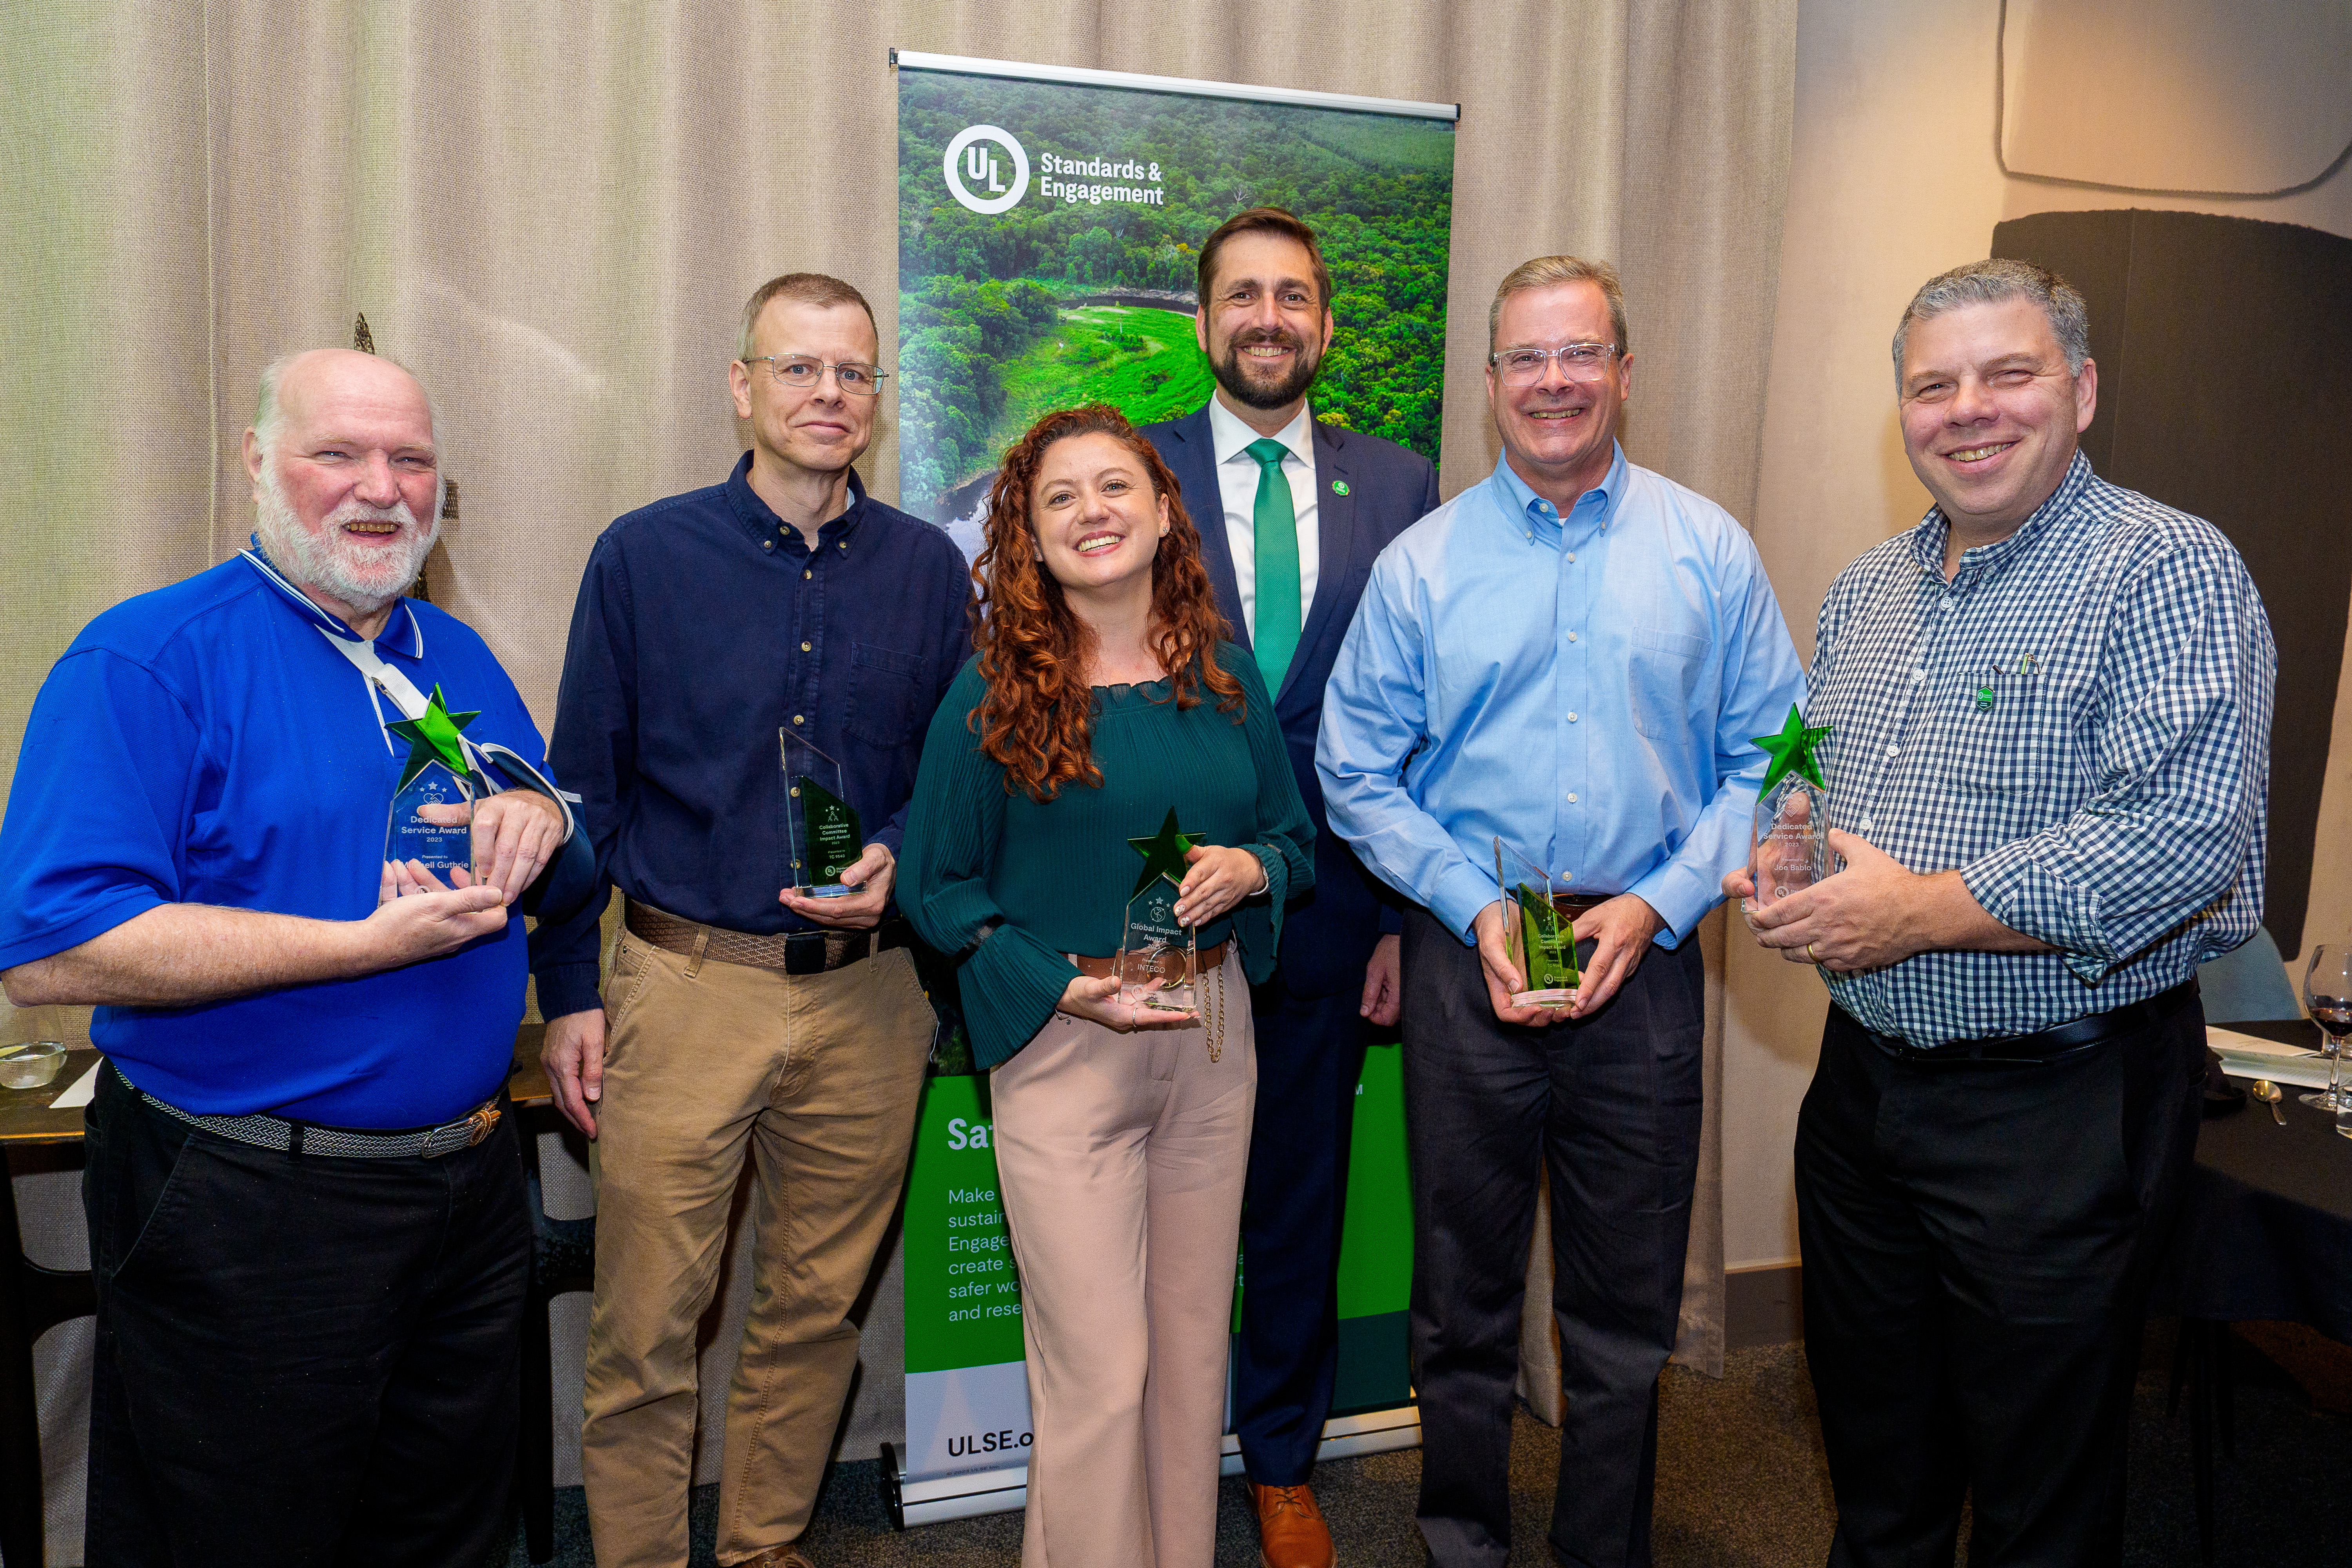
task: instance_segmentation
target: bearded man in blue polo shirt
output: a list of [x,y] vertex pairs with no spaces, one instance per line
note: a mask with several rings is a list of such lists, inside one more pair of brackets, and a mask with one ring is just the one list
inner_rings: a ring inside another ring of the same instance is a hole
[[[89,1113],[85,1192],[98,1308],[85,1560],[94,1564],[415,1563],[479,1562],[504,1521],[530,1236],[517,1144],[498,1104],[524,1000],[526,943],[509,906],[553,913],[585,896],[593,863],[544,771],[543,746],[521,699],[478,636],[446,614],[404,597],[436,535],[441,496],[431,405],[409,373],[371,354],[329,349],[282,359],[265,373],[245,452],[257,509],[251,547],[195,577],[118,605],[88,626],[50,672],[29,719],[0,842],[0,980],[16,1004],[98,1004],[91,1034],[110,1058]],[[471,874],[384,861],[392,798],[418,747],[464,767],[475,791]]]

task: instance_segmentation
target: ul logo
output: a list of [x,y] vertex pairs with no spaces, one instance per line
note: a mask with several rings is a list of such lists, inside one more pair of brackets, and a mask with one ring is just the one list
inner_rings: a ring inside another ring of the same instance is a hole
[[1022,200],[1031,174],[1025,153],[1014,136],[1001,128],[985,124],[968,127],[954,137],[947,146],[942,170],[949,190],[960,205],[980,215],[1004,213]]

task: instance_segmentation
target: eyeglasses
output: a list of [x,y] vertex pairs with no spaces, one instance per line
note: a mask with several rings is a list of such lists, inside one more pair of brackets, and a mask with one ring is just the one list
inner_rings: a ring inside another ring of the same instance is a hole
[[1550,350],[1528,347],[1510,349],[1489,354],[1489,363],[1496,368],[1505,385],[1532,386],[1545,378],[1547,364],[1556,360],[1565,379],[1571,383],[1589,384],[1602,381],[1618,349],[1612,343],[1576,342]]
[[755,356],[742,361],[746,365],[766,362],[775,381],[785,388],[805,391],[820,386],[826,370],[831,370],[842,393],[858,396],[876,396],[888,374],[877,365],[856,362],[828,363],[811,357]]

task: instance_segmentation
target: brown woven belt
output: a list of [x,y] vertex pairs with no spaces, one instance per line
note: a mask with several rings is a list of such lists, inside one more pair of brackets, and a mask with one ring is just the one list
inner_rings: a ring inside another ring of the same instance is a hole
[[878,952],[911,944],[911,931],[905,920],[887,920],[877,931],[824,931],[764,934],[742,932],[682,919],[631,899],[625,906],[625,929],[652,945],[688,956],[798,974],[814,974],[838,969]]
[[[1066,956],[1084,973],[1092,978],[1108,978],[1117,974],[1116,959],[1071,954]],[[1198,952],[1195,963],[1196,972],[1203,973],[1221,965],[1224,960],[1228,942],[1222,942]]]
[[1572,921],[1607,902],[1612,895],[1593,896],[1555,893],[1551,900],[1556,910]]

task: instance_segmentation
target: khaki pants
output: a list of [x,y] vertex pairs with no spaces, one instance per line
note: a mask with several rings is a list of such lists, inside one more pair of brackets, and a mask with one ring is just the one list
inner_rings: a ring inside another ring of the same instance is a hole
[[727,1240],[730,1208],[747,1156],[753,1166],[754,1292],[728,1399],[717,1556],[726,1565],[795,1541],[805,1528],[857,1356],[857,1328],[849,1316],[900,1193],[935,1019],[906,950],[894,950],[821,975],[793,975],[671,953],[624,931],[606,998],[608,1046],[592,1163],[597,1198],[595,1281],[586,1354],[583,1461],[593,1548],[600,1568],[684,1568],[688,1556],[687,1511],[698,1410],[697,1325],[712,1301]]
[[1023,1558],[1024,1568],[1208,1568],[1213,1561],[1230,1314],[1257,1069],[1247,994],[1232,959],[1202,978],[1204,999],[1223,1002],[1222,1060],[1210,1062],[1204,1029],[1121,1034],[1058,1013],[1025,1047],[992,1072],[997,1166],[1021,1282],[1033,1432]]

